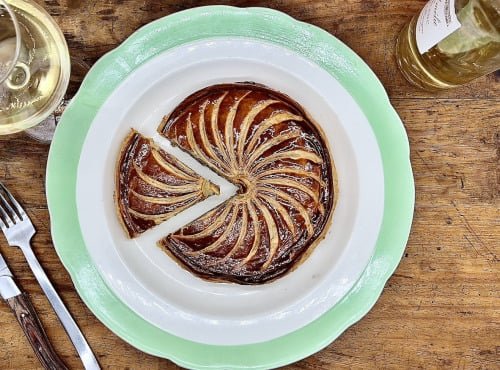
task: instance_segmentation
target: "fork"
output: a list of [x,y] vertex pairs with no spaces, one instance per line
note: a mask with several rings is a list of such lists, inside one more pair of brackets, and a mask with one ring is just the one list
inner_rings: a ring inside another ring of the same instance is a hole
[[61,299],[54,288],[32,250],[30,242],[36,231],[29,217],[25,211],[3,184],[0,181],[0,227],[4,234],[9,245],[19,247],[23,253],[34,275],[48,299],[77,351],[86,370],[98,370],[100,367],[88,343]]

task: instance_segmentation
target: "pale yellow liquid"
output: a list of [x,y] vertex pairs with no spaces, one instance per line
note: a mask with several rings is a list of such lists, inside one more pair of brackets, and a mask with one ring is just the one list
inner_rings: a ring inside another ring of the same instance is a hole
[[404,27],[397,41],[396,54],[399,67],[406,79],[415,85],[425,89],[440,89],[449,88],[464,84],[476,78],[497,70],[500,66],[500,0],[457,0],[456,5],[457,14],[461,27],[424,54],[420,54],[417,48],[415,36],[415,28],[418,16],[414,17],[409,24]]
[[[0,85],[0,134],[6,134],[20,131],[32,126],[46,118],[57,106],[63,97],[68,83],[70,72],[70,63],[67,45],[61,32],[53,20],[45,11],[35,4],[22,0],[11,0],[8,1],[15,13],[21,29],[22,45],[18,64],[8,81]],[[12,22],[8,17],[0,17],[0,61],[9,59],[14,50],[15,45],[14,41],[15,34]]]

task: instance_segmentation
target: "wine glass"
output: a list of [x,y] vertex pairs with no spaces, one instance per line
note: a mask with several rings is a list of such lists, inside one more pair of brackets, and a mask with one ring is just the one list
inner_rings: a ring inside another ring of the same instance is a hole
[[[15,15],[11,8],[6,4],[5,0],[0,0],[0,5],[4,8],[0,8],[0,84],[2,84],[10,75],[12,73],[20,54],[21,39],[20,38],[21,34],[19,24]],[[12,32],[8,32],[8,29],[13,30],[14,36]]]
[[60,103],[49,116],[37,125],[25,130],[24,133],[31,138],[43,144],[50,144],[52,140],[58,123],[65,109],[78,90],[84,78],[90,69],[90,67],[83,59],[71,56],[71,73],[68,87],[64,96]]
[[46,119],[60,105],[69,83],[71,71],[71,64],[68,48],[62,32],[49,14],[41,7],[32,1],[24,0],[0,0],[0,135],[13,133],[25,130],[38,124]]

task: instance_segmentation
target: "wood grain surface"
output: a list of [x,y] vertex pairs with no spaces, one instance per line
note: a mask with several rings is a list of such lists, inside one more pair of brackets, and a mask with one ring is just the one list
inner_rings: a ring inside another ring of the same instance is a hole
[[[326,29],[347,44],[365,60],[380,78],[405,125],[411,143],[411,156],[416,184],[416,206],[413,226],[406,252],[396,272],[388,282],[381,297],[367,316],[351,327],[333,343],[319,353],[292,365],[286,369],[382,368],[499,369],[500,364],[500,276],[498,255],[500,244],[500,74],[490,75],[458,89],[436,93],[428,93],[411,87],[398,72],[394,58],[394,41],[402,26],[424,6],[425,0],[337,0],[311,1],[305,0],[245,1],[99,0],[36,0],[54,16],[67,38],[72,55],[83,59],[90,65],[106,52],[114,48],[139,27],[153,20],[186,8],[217,3],[240,6],[265,6],[283,11],[296,18]],[[104,369],[176,369],[171,362],[144,354],[122,341],[99,322],[80,300],[67,273],[60,262],[51,243],[48,212],[44,192],[45,169],[48,147],[37,143],[22,134],[0,137],[0,178],[27,208],[38,230],[34,240],[34,250],[55,286],[85,334]],[[50,338],[65,363],[72,369],[80,369],[82,365],[18,249],[9,248],[0,237],[0,248],[22,288],[28,292]],[[0,369],[36,369],[40,366],[9,307],[0,302]]]

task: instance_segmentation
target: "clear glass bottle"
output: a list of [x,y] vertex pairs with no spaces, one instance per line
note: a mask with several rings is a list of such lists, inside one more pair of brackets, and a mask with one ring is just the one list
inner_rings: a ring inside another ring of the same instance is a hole
[[398,65],[405,78],[413,84],[424,89],[433,90],[451,88],[464,84],[476,78],[500,69],[500,0],[430,0],[419,15],[415,16],[402,30],[397,40],[396,53]]

